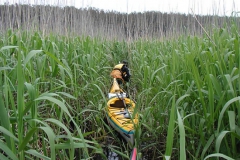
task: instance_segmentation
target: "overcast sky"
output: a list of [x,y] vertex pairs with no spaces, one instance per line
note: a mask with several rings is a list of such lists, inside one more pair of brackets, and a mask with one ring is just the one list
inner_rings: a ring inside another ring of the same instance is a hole
[[173,12],[186,13],[186,14],[194,12],[196,14],[200,14],[204,15],[208,14],[227,15],[231,15],[232,11],[240,11],[240,0],[0,0],[1,4],[5,2],[14,3],[20,3],[43,4],[47,4],[47,3],[55,5],[60,4],[63,6],[68,5],[74,6],[78,8],[94,7],[95,8],[111,11],[128,12],[126,13],[136,12],[153,11],[168,12]]

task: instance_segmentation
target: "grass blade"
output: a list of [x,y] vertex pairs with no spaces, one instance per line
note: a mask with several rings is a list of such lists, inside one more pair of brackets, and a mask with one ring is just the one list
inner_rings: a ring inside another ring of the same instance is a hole
[[37,130],[39,128],[34,128],[30,130],[26,135],[19,147],[19,151],[20,151],[24,150],[26,146],[29,142],[33,135]]
[[174,134],[175,118],[176,111],[175,104],[175,96],[174,96],[172,101],[172,105],[170,113],[170,118],[168,126],[167,138],[166,149],[165,155],[165,159],[168,159],[168,157],[171,157],[173,146]]
[[45,156],[35,150],[31,149],[30,149],[26,151],[25,152],[39,158],[45,160],[51,160],[51,158]]
[[18,48],[18,46],[5,46],[1,48],[0,51],[11,49]]
[[6,155],[9,155],[7,156],[13,160],[18,160],[17,156],[10,150],[12,149],[9,149],[7,145],[0,140],[0,149],[4,152],[5,152]]
[[206,160],[210,158],[216,157],[219,158],[219,157],[229,160],[234,160],[234,159],[223,154],[219,153],[214,153],[216,154],[212,154],[205,157],[204,160]]
[[[1,92],[0,94],[0,108],[1,112],[0,113],[0,117],[1,127],[3,127],[11,133],[12,133],[12,129],[11,129],[9,117],[6,110],[5,106],[3,102],[4,102],[2,96]],[[12,149],[13,151],[14,144],[12,138],[8,136],[10,135],[6,134],[4,136],[8,147]]]
[[[24,76],[23,76],[24,74],[22,66],[22,54],[21,49],[19,52],[18,50],[18,55],[17,72],[17,79],[18,83],[17,88],[17,101],[18,107],[17,105],[18,113],[18,131],[19,147],[22,143],[23,141],[24,131],[23,133],[24,124],[23,120],[24,104]],[[20,153],[20,160],[23,160],[24,158],[24,153],[22,150]]]
[[27,56],[24,60],[23,63],[25,67],[26,65],[30,60],[30,59],[36,55],[37,54],[42,52],[42,50],[33,50],[29,52]]
[[54,140],[56,136],[53,131],[50,127],[38,127],[41,129],[47,134],[49,140],[50,150],[51,155],[51,159],[56,159],[55,148],[55,144]]
[[240,100],[240,96],[238,97],[233,98],[226,103],[223,107],[221,111],[219,116],[218,123],[217,133],[219,133],[220,127],[222,122],[223,116],[223,115],[228,108],[232,103]]
[[[235,118],[236,116],[234,111],[228,111],[229,122],[230,126],[230,131],[234,133],[236,133],[236,129]],[[232,145],[231,148],[232,146],[232,151],[233,155],[236,155],[237,153],[236,145],[236,141],[235,136],[234,137],[232,133],[231,136]]]
[[216,152],[219,153],[221,145],[221,143],[226,134],[230,132],[231,131],[222,131],[218,136],[216,140],[216,146],[215,144],[216,150]]
[[180,114],[179,115],[179,111],[177,109],[178,122],[180,137],[180,160],[186,160],[186,154],[185,139],[185,131],[183,121]]

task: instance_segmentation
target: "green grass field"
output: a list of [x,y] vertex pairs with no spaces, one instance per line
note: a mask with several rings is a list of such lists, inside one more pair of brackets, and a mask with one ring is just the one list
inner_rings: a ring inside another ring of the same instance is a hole
[[[239,29],[233,22],[231,27],[213,29],[210,36],[186,36],[162,41],[154,40],[140,40],[129,42],[87,37],[70,37],[51,34],[43,36],[40,32],[14,31],[10,30],[0,36],[0,119],[1,123],[0,130],[0,159],[22,160],[27,159],[75,159],[90,159],[99,156],[106,160],[104,148],[108,148],[117,153],[124,159],[129,158],[129,147],[124,145],[112,129],[105,121],[105,114],[106,98],[111,82],[110,73],[113,66],[123,59],[128,59],[132,75],[128,91],[136,103],[140,116],[140,124],[136,131],[136,140],[138,147],[138,154],[146,159],[230,159],[240,159],[240,117],[240,110],[239,106],[240,100],[240,69],[240,42]],[[112,144],[106,143],[110,139]]]

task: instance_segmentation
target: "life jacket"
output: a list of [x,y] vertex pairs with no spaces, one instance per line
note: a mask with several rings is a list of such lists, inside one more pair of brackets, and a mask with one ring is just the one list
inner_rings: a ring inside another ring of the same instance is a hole
[[124,64],[119,64],[115,66],[114,67],[110,75],[114,78],[119,79],[122,81],[124,81],[123,77],[122,68]]
[[114,70],[120,70],[120,72],[124,64],[119,63],[121,64],[115,65]]
[[116,64],[113,70],[119,70],[124,77],[125,77],[126,74],[127,73],[122,71],[122,67],[125,65],[121,63],[117,65]]

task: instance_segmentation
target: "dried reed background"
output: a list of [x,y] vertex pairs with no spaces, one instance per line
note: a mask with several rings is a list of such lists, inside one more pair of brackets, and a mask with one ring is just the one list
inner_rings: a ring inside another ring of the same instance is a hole
[[[47,5],[20,5],[17,4],[13,5],[0,5],[0,31],[4,32],[9,29],[16,29],[40,31],[44,34],[53,33],[64,35],[86,35],[94,37],[97,36],[102,36],[109,39],[135,39],[139,38],[156,39],[160,39],[164,37],[173,37],[185,34],[198,35],[203,33],[203,31],[193,15],[188,14],[188,15],[183,14],[154,12],[136,13],[127,14],[115,12],[107,12],[102,10],[98,10],[94,8],[82,9],[78,9],[74,7],[59,7]],[[208,30],[214,27],[221,27],[225,24],[229,24],[229,17],[220,17],[215,15],[203,16],[196,16],[202,26]]]

